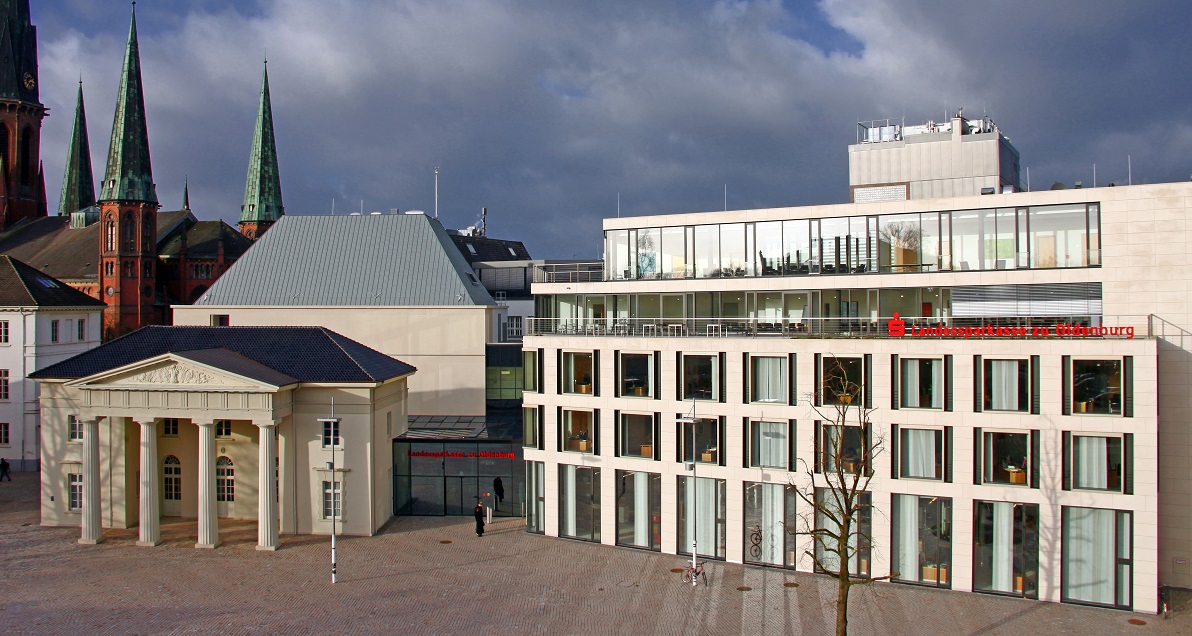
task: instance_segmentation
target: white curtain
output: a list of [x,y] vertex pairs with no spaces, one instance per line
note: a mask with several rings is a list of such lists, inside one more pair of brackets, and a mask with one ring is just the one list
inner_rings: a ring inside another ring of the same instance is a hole
[[919,531],[918,514],[918,497],[913,495],[895,495],[894,500],[897,529],[897,568],[899,572],[898,578],[904,580],[917,581],[921,580]]
[[1116,511],[1073,507],[1066,509],[1063,540],[1066,547],[1066,561],[1065,596],[1073,600],[1104,604],[1113,604],[1115,600],[1115,521]]
[[1018,411],[1020,407],[1018,399],[1018,366],[1021,362],[1014,360],[992,360],[990,366],[991,394],[991,409],[998,410]]
[[[859,555],[858,542],[860,530],[858,521],[854,520],[847,542],[849,548],[846,554],[849,558],[849,571],[854,574],[858,573]],[[826,571],[833,572],[839,572],[840,556],[834,552],[830,552],[817,542],[817,552],[819,561]],[[837,502],[832,494],[821,491],[820,503],[833,512],[837,518],[841,517]],[[839,525],[825,515],[819,513],[820,528],[835,533],[840,533]],[[836,540],[823,535],[822,543],[834,550],[837,545]]]
[[930,360],[931,376],[931,402],[930,407],[936,409],[943,408],[943,360]]
[[650,547],[649,540],[649,527],[650,523],[649,506],[649,483],[650,477],[649,473],[638,472],[633,475],[634,516],[633,541],[634,545],[641,547]]
[[1102,437],[1076,436],[1075,441],[1075,488],[1104,489],[1108,487],[1107,445],[1109,439]]
[[779,422],[753,422],[753,462],[754,466],[786,468],[787,463],[787,434],[788,424]]
[[843,434],[842,427],[837,425],[823,425],[821,431],[822,438],[821,443],[823,445],[822,454],[822,470],[827,473],[836,471],[836,462],[837,458],[843,455],[841,435]]
[[902,429],[902,458],[904,475],[908,477],[933,479],[939,477],[936,473],[936,431],[927,429]]
[[688,485],[686,492],[686,517],[685,521],[686,537],[686,544],[680,547],[684,550],[689,549],[693,538],[697,543],[697,554],[718,556],[717,518],[719,514],[717,492],[717,480],[706,478],[696,478],[695,488],[691,487],[691,478],[684,478]]
[[783,565],[783,553],[785,533],[784,520],[785,487],[781,484],[760,484],[762,491],[762,520],[761,524],[762,540],[760,561],[775,565]]
[[920,389],[919,368],[919,361],[914,359],[904,361],[902,372],[902,406],[909,408],[916,408],[920,407],[919,393]]
[[753,361],[754,367],[754,402],[785,402],[786,375],[785,370],[785,359],[776,357],[754,357]]
[[567,536],[576,536],[576,466],[565,465],[563,472],[563,482],[561,485],[562,498],[564,506],[563,526],[560,533]]
[[990,504],[993,508],[993,537],[992,588],[997,591],[1011,593],[1015,591],[1012,586],[1013,578],[1014,545],[1013,538],[1013,504],[1006,502],[994,502]]

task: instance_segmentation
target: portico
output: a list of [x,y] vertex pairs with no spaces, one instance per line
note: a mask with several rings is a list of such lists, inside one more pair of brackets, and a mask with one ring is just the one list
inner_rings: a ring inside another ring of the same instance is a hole
[[[299,363],[282,371],[292,358],[272,357],[247,345],[241,353],[222,346],[161,352],[131,360],[108,349],[147,331],[255,332],[258,336],[275,328],[171,328],[153,327],[96,349],[98,361],[73,359],[40,372],[44,437],[43,525],[80,525],[80,544],[101,543],[104,528],[138,528],[138,547],[160,545],[162,516],[196,520],[195,548],[213,549],[220,545],[220,519],[256,519],[258,550],[277,550],[280,534],[330,532],[333,514],[343,534],[371,535],[391,516],[390,439],[406,430],[406,378],[414,369],[351,341],[321,343],[331,332],[316,328],[279,328],[283,332],[301,332],[316,339],[305,343],[317,365]],[[331,435],[320,421],[334,409],[341,427]],[[324,469],[333,449],[340,467],[333,478]],[[344,347],[360,348],[348,355]]]

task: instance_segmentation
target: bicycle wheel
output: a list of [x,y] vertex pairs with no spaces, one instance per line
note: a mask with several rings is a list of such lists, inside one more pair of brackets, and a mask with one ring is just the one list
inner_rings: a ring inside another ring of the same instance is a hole
[[756,558],[760,557],[762,551],[760,545],[754,544],[750,546],[750,553],[751,557]]
[[702,580],[703,584],[708,587],[708,579],[705,571],[700,571],[699,576]]
[[686,584],[690,584],[692,580],[692,571],[689,567],[683,570],[682,577],[682,581]]

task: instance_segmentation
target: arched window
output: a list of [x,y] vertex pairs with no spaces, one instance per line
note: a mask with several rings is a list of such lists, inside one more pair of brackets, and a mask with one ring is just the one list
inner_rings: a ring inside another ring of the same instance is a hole
[[234,502],[234,469],[232,460],[225,456],[219,456],[216,461],[216,498],[217,502]]
[[30,127],[26,127],[21,131],[20,142],[19,155],[18,159],[20,163],[20,183],[27,186],[32,185],[33,174],[34,170],[33,163],[35,159],[33,155],[32,146],[33,131]]
[[154,231],[155,229],[152,215],[146,215],[143,220],[143,235],[142,242],[145,249],[154,244]]
[[135,249],[136,227],[133,216],[130,212],[124,214],[123,223],[124,250],[131,251]]
[[180,461],[175,455],[167,455],[163,462],[163,498],[167,501],[181,501],[181,465]]

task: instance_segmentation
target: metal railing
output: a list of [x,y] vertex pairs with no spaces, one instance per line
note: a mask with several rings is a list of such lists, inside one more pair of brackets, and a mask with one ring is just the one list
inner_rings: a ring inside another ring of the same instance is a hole
[[534,277],[533,282],[539,283],[599,282],[603,280],[604,264],[600,262],[574,262],[536,265],[534,269]]
[[531,318],[527,321],[526,336],[558,335],[668,337],[752,337],[869,338],[998,339],[1065,338],[1130,339],[1152,337],[1152,316],[1127,316],[1111,318],[1089,315],[1075,316],[1034,316],[981,318],[949,317],[792,318]]

